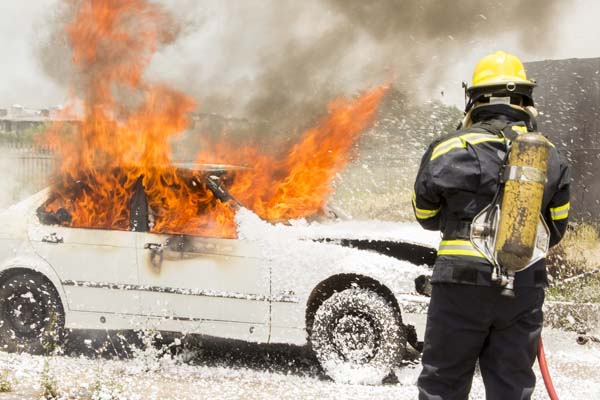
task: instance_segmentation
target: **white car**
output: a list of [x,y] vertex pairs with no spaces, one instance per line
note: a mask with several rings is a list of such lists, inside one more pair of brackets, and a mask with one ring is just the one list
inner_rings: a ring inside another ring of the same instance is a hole
[[[414,334],[403,322],[403,314],[427,304],[426,298],[415,293],[415,278],[428,272],[434,250],[426,244],[413,243],[408,230],[409,240],[344,238],[339,233],[327,234],[326,223],[313,230],[308,226],[271,225],[231,200],[232,207],[237,207],[237,239],[202,237],[139,231],[146,221],[132,221],[137,231],[74,228],[58,224],[42,212],[49,192],[45,190],[0,213],[0,343],[8,351],[42,352],[49,341],[60,337],[64,329],[108,329],[113,330],[150,329],[198,334],[256,342],[310,344],[327,374],[339,381],[380,381],[406,356],[407,336],[415,344]],[[226,190],[214,182],[215,169],[204,175],[220,199],[227,195]]]

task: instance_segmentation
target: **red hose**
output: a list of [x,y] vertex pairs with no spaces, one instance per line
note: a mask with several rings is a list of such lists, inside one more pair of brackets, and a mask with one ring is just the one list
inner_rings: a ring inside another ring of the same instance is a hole
[[551,377],[548,368],[547,362],[545,356],[543,344],[541,336],[540,336],[538,344],[538,361],[542,376],[548,393],[551,400],[559,400],[557,394],[553,385]]

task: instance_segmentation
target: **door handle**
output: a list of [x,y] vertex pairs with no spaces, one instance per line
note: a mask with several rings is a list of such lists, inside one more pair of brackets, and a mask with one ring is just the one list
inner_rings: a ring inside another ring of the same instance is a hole
[[145,243],[143,248],[151,251],[150,262],[152,266],[157,272],[160,271],[163,259],[163,251],[164,247],[162,244],[152,243]]
[[150,250],[154,252],[162,252],[163,250],[163,246],[162,244],[154,243],[145,243],[144,245],[144,249]]
[[64,242],[62,237],[59,236],[54,232],[44,236],[43,235],[42,242],[57,244],[62,243]]

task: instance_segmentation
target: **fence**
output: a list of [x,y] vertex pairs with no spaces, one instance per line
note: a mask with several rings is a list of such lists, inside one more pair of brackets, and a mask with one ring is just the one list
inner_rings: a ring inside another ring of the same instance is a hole
[[51,147],[34,145],[30,143],[14,142],[9,141],[0,144],[0,168],[2,176],[2,184],[0,188],[3,192],[0,196],[0,207],[5,207],[47,186],[50,177],[54,171],[56,164],[55,151]]

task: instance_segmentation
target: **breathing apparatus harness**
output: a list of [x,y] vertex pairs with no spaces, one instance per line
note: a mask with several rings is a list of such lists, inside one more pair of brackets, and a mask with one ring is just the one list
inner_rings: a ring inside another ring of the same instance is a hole
[[[461,125],[469,126],[473,123],[501,116],[501,121],[493,122],[505,140],[507,149],[500,172],[499,185],[492,202],[472,220],[469,239],[493,266],[492,281],[504,287],[503,294],[507,296],[514,296],[513,286],[515,273],[524,270],[546,256],[549,248],[550,232],[540,212],[546,180],[549,152],[552,145],[544,136],[537,132],[536,114],[532,94],[534,83],[525,85],[510,82],[503,84],[468,88],[465,82],[465,117]],[[526,127],[508,126],[512,121],[523,121]]]

